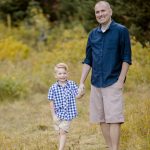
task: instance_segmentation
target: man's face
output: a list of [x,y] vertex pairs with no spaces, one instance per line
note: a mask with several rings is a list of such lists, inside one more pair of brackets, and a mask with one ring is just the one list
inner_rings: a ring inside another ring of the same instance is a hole
[[95,5],[95,14],[97,22],[102,25],[105,25],[111,20],[112,12],[111,8],[105,3],[99,3]]

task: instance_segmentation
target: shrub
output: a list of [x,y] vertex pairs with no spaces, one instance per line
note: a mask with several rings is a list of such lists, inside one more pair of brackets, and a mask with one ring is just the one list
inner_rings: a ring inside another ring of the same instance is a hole
[[0,77],[0,101],[3,101],[5,99],[12,99],[10,100],[16,99],[22,97],[26,95],[27,91],[26,87],[22,81],[21,83],[21,81],[14,78],[4,77]]
[[0,40],[0,60],[8,60],[15,61],[24,59],[28,57],[30,50],[30,48],[26,45],[21,42],[16,40],[13,36],[10,36],[6,38]]

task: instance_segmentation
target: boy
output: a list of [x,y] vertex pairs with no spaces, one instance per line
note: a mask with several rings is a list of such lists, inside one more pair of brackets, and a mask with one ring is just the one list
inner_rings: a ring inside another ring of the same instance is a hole
[[52,117],[53,118],[54,126],[55,130],[59,132],[59,150],[64,150],[64,148],[66,140],[66,133],[68,132],[70,125],[71,121],[77,116],[76,99],[76,98],[80,98],[84,95],[83,91],[81,94],[81,90],[80,90],[75,82],[70,80],[66,80],[68,79],[68,66],[64,63],[60,63],[56,65],[54,69],[55,73],[55,77],[57,80],[57,82],[52,85],[49,90],[48,95],[48,100],[50,101],[50,105]]

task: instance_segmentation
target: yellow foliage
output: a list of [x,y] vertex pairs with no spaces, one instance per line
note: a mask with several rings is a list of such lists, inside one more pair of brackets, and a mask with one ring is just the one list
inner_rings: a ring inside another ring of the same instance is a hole
[[[28,149],[57,149],[57,144],[54,138],[54,133],[52,132],[51,123],[48,119],[50,119],[46,101],[48,86],[55,82],[54,80],[53,69],[54,65],[59,62],[66,62],[69,66],[69,72],[70,78],[78,82],[80,80],[82,64],[81,63],[84,58],[87,39],[87,35],[81,26],[77,26],[71,29],[65,29],[55,28],[48,36],[48,44],[40,51],[36,51],[36,46],[34,43],[34,39],[37,35],[34,29],[30,30],[26,30],[24,27],[17,31],[12,29],[11,33],[12,37],[5,34],[6,38],[2,39],[4,36],[3,32],[0,36],[0,60],[6,60],[1,63],[0,70],[1,91],[2,96],[7,98],[9,92],[11,98],[14,93],[19,96],[22,94],[26,95],[26,91],[31,91],[32,93],[27,94],[29,101],[22,101],[6,105],[0,108],[0,114],[3,114],[0,118],[0,128],[4,130],[0,132],[0,143],[2,143],[2,149],[11,149],[15,146],[19,149],[23,148]],[[121,145],[121,150],[148,150],[150,147],[149,135],[150,131],[149,129],[150,119],[150,105],[149,101],[150,96],[149,92],[150,86],[150,54],[149,47],[144,48],[137,41],[133,40],[132,44],[133,62],[129,70],[125,87],[125,102],[126,106],[125,109],[126,123],[122,126]],[[91,149],[103,149],[104,144],[99,142],[103,140],[99,138],[103,136],[98,133],[99,126],[93,126],[89,124],[88,115],[89,95],[90,81],[86,81],[86,94],[83,98],[83,101],[80,101],[78,106],[79,118],[74,122],[69,141],[69,147],[76,145],[81,147],[83,149],[87,148],[87,144]],[[21,42],[13,38],[14,36],[18,39],[22,39],[28,43],[32,43],[33,48],[31,52],[29,47]],[[8,60],[17,60],[21,60],[14,63]],[[15,134],[10,135],[10,130]],[[14,126],[8,126],[13,122]],[[7,134],[10,137],[8,142]],[[33,94],[30,99],[29,94]],[[41,117],[37,116],[37,114],[41,114]],[[80,143],[76,144],[75,140],[77,143],[80,139]],[[25,61],[22,59],[28,57]],[[16,108],[15,109],[11,112],[12,108]],[[23,126],[28,124],[30,126]],[[17,134],[19,136],[12,136]],[[23,143],[27,141],[29,143]]]
[[0,40],[0,60],[10,60],[14,61],[27,58],[27,57],[29,54],[30,48],[26,45],[19,41],[18,41],[11,36],[8,37]]

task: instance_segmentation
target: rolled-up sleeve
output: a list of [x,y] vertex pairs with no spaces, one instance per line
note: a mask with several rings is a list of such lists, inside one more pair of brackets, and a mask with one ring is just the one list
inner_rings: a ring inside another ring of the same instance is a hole
[[86,54],[85,58],[82,63],[85,64],[83,63],[87,64],[92,67],[92,51],[90,39],[90,36],[89,36],[86,48]]
[[123,62],[127,62],[130,66],[132,64],[132,60],[131,56],[132,58],[131,46],[129,33],[127,29],[128,28],[123,28],[122,36],[121,40],[122,38],[121,43],[121,57]]

